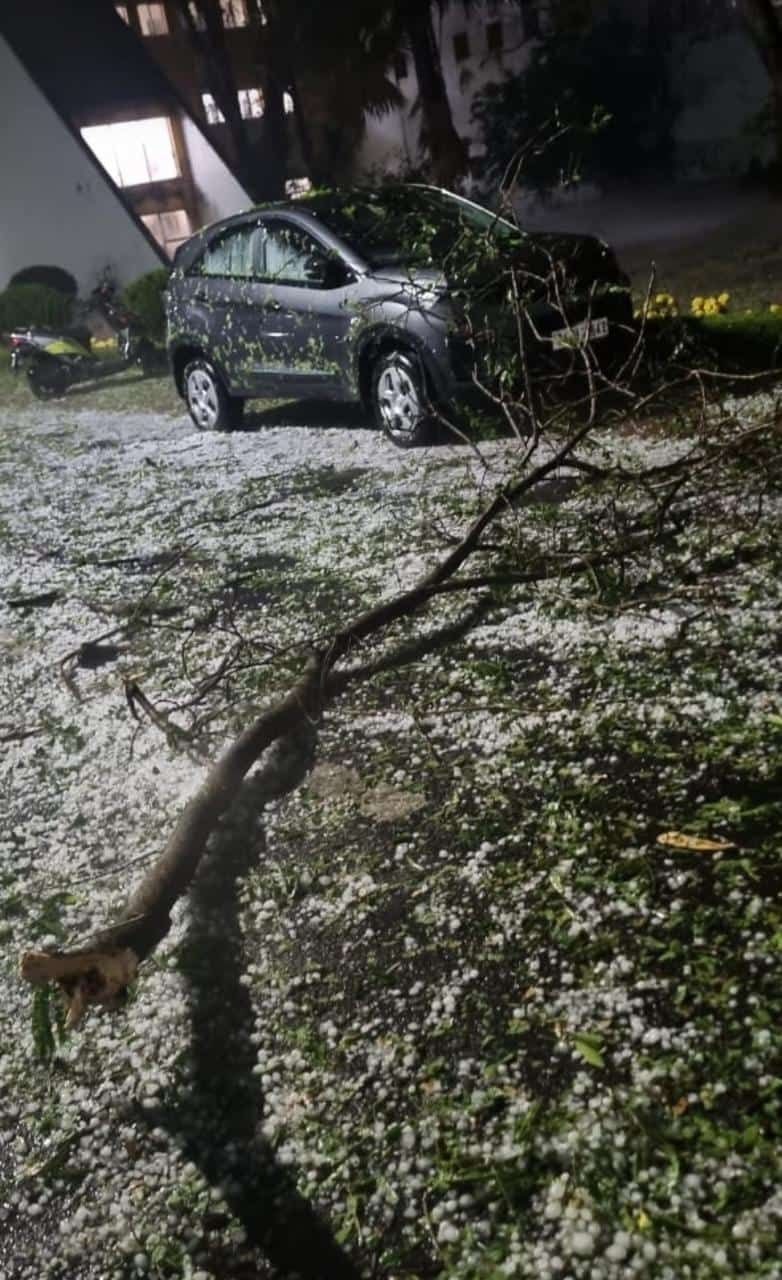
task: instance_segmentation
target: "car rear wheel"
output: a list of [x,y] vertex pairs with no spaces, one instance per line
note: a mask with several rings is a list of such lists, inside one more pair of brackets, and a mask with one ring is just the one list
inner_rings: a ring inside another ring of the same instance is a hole
[[416,447],[431,442],[435,433],[435,423],[424,371],[420,359],[414,355],[397,350],[381,355],[374,368],[372,378],[372,403],[376,423],[394,444],[402,448]]
[[194,424],[201,430],[226,431],[240,428],[244,411],[244,400],[230,395],[219,376],[209,362],[199,359],[189,363],[184,370],[183,381],[184,398]]

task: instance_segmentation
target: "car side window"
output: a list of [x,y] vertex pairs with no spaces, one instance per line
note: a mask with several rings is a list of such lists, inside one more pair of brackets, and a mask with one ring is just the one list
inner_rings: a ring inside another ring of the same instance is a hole
[[262,274],[264,279],[274,283],[313,288],[333,287],[330,282],[329,275],[334,259],[314,238],[300,228],[293,225],[280,222],[266,222],[265,227]]
[[259,273],[259,258],[262,262],[262,229],[256,225],[242,227],[227,232],[210,243],[195,269],[202,275],[238,278],[251,278]]

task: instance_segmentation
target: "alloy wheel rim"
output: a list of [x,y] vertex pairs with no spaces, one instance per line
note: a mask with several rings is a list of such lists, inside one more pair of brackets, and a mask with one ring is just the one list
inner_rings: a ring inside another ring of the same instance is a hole
[[407,437],[411,435],[419,424],[423,411],[420,394],[414,382],[405,369],[397,365],[391,365],[381,375],[378,385],[378,404],[384,427],[392,435]]
[[216,385],[210,375],[204,370],[199,369],[190,373],[187,380],[187,396],[188,406],[198,425],[203,428],[213,428],[219,415],[219,406]]

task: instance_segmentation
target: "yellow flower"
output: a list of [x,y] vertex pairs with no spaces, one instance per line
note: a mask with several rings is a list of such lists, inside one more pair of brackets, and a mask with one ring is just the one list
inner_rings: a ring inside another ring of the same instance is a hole
[[721,307],[725,308],[728,306],[730,299],[730,294],[727,292],[723,292],[718,296],[717,300]]
[[691,308],[695,312],[699,311],[703,309],[704,302],[704,298],[700,296],[697,296],[692,299]]
[[719,305],[717,299],[712,297],[710,297],[705,299],[703,306],[703,310],[705,314],[710,315],[718,314],[719,310]]
[[782,309],[779,304],[773,303],[769,305],[769,311],[774,314],[778,314]]

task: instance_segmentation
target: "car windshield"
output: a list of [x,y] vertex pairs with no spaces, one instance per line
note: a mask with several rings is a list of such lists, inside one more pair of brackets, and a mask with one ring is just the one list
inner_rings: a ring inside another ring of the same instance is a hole
[[430,188],[408,186],[381,190],[322,193],[307,200],[307,207],[366,262],[373,268],[395,265],[440,263],[464,237],[489,236],[495,241],[518,240],[519,233],[513,225],[492,212],[454,195]]

